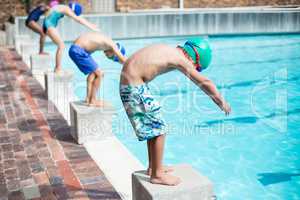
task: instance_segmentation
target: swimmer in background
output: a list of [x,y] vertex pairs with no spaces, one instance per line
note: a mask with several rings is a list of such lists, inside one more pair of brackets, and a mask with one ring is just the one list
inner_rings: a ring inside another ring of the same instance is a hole
[[116,43],[111,39],[103,34],[94,32],[95,33],[86,33],[77,38],[71,46],[69,50],[69,56],[77,66],[81,72],[87,75],[87,95],[85,101],[89,106],[95,106],[99,107],[104,105],[104,102],[96,99],[98,89],[99,89],[101,81],[104,75],[104,71],[100,70],[98,65],[90,55],[96,51],[104,51],[106,57],[114,61],[119,62],[123,64],[126,60],[125,53],[125,48],[118,43]]
[[174,70],[178,70],[185,75],[212,99],[227,116],[232,111],[228,103],[224,100],[213,83],[199,72],[207,68],[211,60],[211,50],[207,41],[199,38],[185,42],[184,46],[179,46],[176,48],[163,44],[157,44],[146,47],[138,51],[128,58],[123,67],[120,80],[120,96],[129,119],[134,129],[139,141],[147,141],[149,167],[147,171],[150,176],[150,182],[154,184],[158,184],[174,186],[181,182],[180,178],[170,174],[171,169],[162,165],[166,130],[166,124],[161,114],[161,107],[158,102],[152,95],[148,83],[160,75]]
[[41,3],[43,4],[39,4],[37,7],[30,11],[28,16],[25,22],[25,25],[30,29],[36,33],[40,35],[39,48],[39,54],[46,54],[44,51],[44,46],[46,35],[43,31],[43,29],[38,22],[41,16],[47,12],[50,8],[50,7],[45,4]]
[[[76,3],[70,3],[69,6],[64,5],[60,4],[54,6],[45,14],[46,16],[44,20],[43,27],[44,33],[46,33],[57,46],[55,71],[57,73],[61,71],[61,62],[63,53],[65,46],[63,41],[57,29],[56,28],[58,24],[58,23],[65,15],[73,19],[77,22],[81,24],[94,31],[99,31],[99,30],[96,25],[93,24],[81,17],[80,16],[82,12],[82,7],[80,4]],[[69,34],[73,34],[75,33],[71,33]]]

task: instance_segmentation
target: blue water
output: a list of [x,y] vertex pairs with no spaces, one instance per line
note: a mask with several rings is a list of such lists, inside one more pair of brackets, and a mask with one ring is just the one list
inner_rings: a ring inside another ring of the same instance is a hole
[[[154,95],[159,99],[163,107],[163,114],[169,126],[164,161],[169,164],[188,163],[192,165],[203,174],[209,177],[213,182],[218,199],[225,200],[239,200],[243,199],[260,200],[300,200],[300,54],[300,35],[278,35],[274,36],[220,37],[209,38],[213,51],[213,61],[211,67],[202,73],[215,83],[232,107],[232,113],[227,118],[207,96],[184,76],[178,72],[173,72],[160,76],[150,84]],[[122,107],[118,92],[119,78],[121,65],[112,62],[104,57],[103,53],[94,53],[94,57],[105,72],[105,77],[101,87],[100,97],[112,102],[119,112],[113,124],[114,132],[127,147],[143,164],[147,165],[146,143],[138,142]],[[175,38],[143,39],[137,40],[124,40],[119,42],[125,45],[129,54],[147,45],[155,43],[165,43],[175,46],[184,42],[187,38],[179,37]],[[85,95],[85,78],[74,65],[65,53],[63,61],[65,68],[74,70],[75,74],[74,86],[77,95],[83,99]],[[53,53],[54,46],[49,45],[45,48]]]

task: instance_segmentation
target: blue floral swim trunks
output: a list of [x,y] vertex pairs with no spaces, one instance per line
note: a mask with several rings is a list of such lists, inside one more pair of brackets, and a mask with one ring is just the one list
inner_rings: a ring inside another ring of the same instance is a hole
[[125,85],[120,85],[120,96],[127,114],[132,125],[135,131],[139,141],[148,140],[163,134],[165,134],[166,124],[162,117],[161,112],[161,107],[158,101],[155,100],[150,92],[149,88],[148,88],[147,84],[137,86]]

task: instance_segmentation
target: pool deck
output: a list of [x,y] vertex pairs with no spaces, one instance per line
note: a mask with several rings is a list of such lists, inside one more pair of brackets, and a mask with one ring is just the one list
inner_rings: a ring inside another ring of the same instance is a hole
[[28,68],[23,62],[18,54],[13,50],[4,47],[0,47],[0,200],[11,199],[21,200],[24,199],[45,199],[49,200],[56,199],[97,199],[116,200],[121,198],[112,186],[82,145],[76,144],[70,134],[70,128],[65,120],[52,103],[47,100],[45,93],[40,85],[31,75]]

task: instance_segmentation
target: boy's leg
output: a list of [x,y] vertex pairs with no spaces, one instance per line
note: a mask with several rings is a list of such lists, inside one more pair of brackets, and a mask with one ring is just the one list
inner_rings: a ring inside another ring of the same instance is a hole
[[163,158],[165,135],[161,135],[149,140],[149,144],[151,152],[150,151],[152,173],[151,174],[150,178],[150,182],[154,184],[158,184],[174,186],[179,184],[181,182],[179,178],[168,174],[164,171],[162,163]]
[[87,94],[85,102],[88,104],[89,104],[91,98],[91,94],[93,82],[95,78],[95,74],[94,73],[90,73],[87,78]]
[[[147,140],[147,144],[148,156],[148,165],[147,174],[151,176],[152,172],[152,156],[150,152],[151,152],[151,149],[150,140]],[[171,167],[167,166],[163,166],[163,171],[166,173],[174,171],[175,170]]]
[[92,73],[96,74],[95,75],[95,78],[92,85],[90,101],[89,102],[90,105],[98,106],[102,106],[103,104],[103,102],[101,101],[97,101],[96,98],[97,92],[100,86],[101,81],[104,74],[100,69],[98,69]]
[[147,174],[150,175],[151,175],[152,164],[151,149],[150,140],[147,140],[147,144],[148,156],[148,165]]

